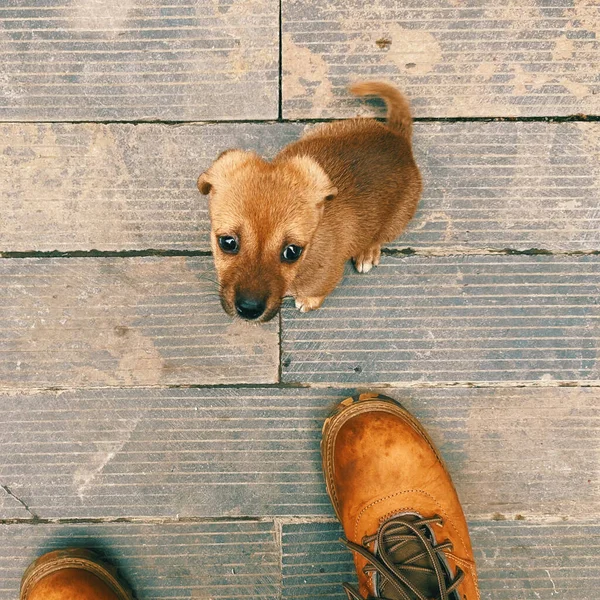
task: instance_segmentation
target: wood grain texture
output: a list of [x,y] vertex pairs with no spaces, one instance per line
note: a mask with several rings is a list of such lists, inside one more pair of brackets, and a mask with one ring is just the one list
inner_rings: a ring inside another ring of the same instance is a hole
[[[534,600],[556,596],[569,600],[596,600],[595,590],[600,580],[597,569],[598,542],[600,530],[596,522],[570,524],[562,522],[544,524],[524,522],[475,522],[469,524],[478,569],[482,600]],[[350,553],[336,540],[344,534],[337,523],[305,523],[283,525],[283,599],[318,598],[330,600],[342,600],[346,597],[341,587],[342,582],[354,583],[356,578]]]
[[[600,122],[473,122],[470,117],[600,115],[600,10],[597,0],[516,0],[511,2],[355,0],[196,0],[182,3],[141,0],[7,0],[0,11],[0,600],[14,600],[24,568],[42,552],[71,545],[91,547],[119,566],[141,600],[344,599],[340,583],[355,578],[351,555],[336,541],[340,534],[323,482],[319,446],[323,421],[341,398],[377,387],[403,403],[424,425],[446,461],[468,517],[485,600],[596,600],[599,593],[600,438],[597,425],[600,407]],[[174,250],[185,256],[209,251],[207,202],[196,190],[196,178],[225,148],[246,148],[270,157],[313,124],[285,120],[385,115],[381,101],[349,98],[347,84],[360,79],[387,79],[407,92],[417,117],[413,144],[426,186],[418,214],[375,271],[362,277],[352,272],[319,312],[303,315],[287,306],[279,323],[256,327],[231,320],[221,311],[211,256],[127,258],[121,251]],[[18,258],[5,252],[88,251],[86,258]],[[542,249],[554,255],[510,256],[512,250]],[[113,257],[92,257],[94,250],[113,252]]]
[[341,584],[346,582],[356,586],[357,577],[351,553],[338,541],[345,536],[342,528],[338,522],[325,523],[284,523],[282,530],[282,599],[316,598],[330,600],[342,600],[347,597]]
[[[196,190],[196,177],[225,149],[235,147],[253,149],[268,157],[301,134],[303,127],[297,124],[221,124],[198,126],[67,124],[0,124],[0,169],[5,175],[0,181],[0,251],[62,250],[209,249],[207,202]],[[540,248],[571,251],[600,249],[600,124],[488,123],[419,123],[415,129],[415,152],[423,173],[426,188],[416,217],[394,246],[439,251],[466,249]]]
[[417,159],[422,171],[425,189],[417,214],[404,234],[391,246],[433,250],[512,249],[542,248],[554,251],[600,250],[600,123],[584,124],[505,123],[437,123],[416,125],[414,142]]
[[220,0],[214,3],[202,0],[167,4],[154,0],[99,0],[32,0],[4,3],[0,9],[0,66],[3,76],[0,80],[0,121],[91,121],[114,120],[202,120],[267,119],[277,117],[278,77],[278,5],[270,0]]
[[195,181],[222,151],[234,147],[252,149],[269,156],[275,155],[278,147],[296,137],[300,127],[285,125],[279,127],[247,124],[172,126],[159,125],[95,124],[11,124],[0,126],[0,164],[7,177],[0,182],[0,195],[7,208],[0,213],[0,250],[118,250],[160,248],[210,250],[207,200],[198,191]]
[[[3,508],[0,519],[37,516],[43,519],[145,517],[332,517],[333,513],[323,483],[319,445],[323,421],[335,405],[354,391],[349,390],[271,389],[147,389],[66,391],[62,392],[0,393],[3,421],[0,431],[0,485],[6,485],[30,510],[16,514],[12,505]],[[421,420],[444,457],[459,492],[466,513],[471,519],[572,518],[597,514],[600,489],[600,439],[597,433],[600,393],[599,389],[489,389],[426,389],[383,391],[399,400]]]
[[276,322],[263,328],[230,319],[220,308],[211,257],[178,258],[160,258],[7,259],[0,261],[0,388],[18,389],[51,386],[65,387],[74,386],[118,386],[218,383],[272,383],[278,379],[278,335]]
[[44,552],[65,547],[86,547],[96,551],[105,559],[118,566],[121,575],[133,589],[137,597],[146,600],[179,600],[195,598],[237,599],[244,598],[262,598],[276,600],[280,594],[280,564],[273,523],[224,521],[219,523],[171,524],[129,524],[121,523],[54,525],[0,525],[0,535],[3,541],[0,547],[0,600],[13,600],[18,597],[19,585],[23,573],[28,564]]
[[460,3],[453,0],[425,3],[415,0],[400,3],[389,0],[366,4],[360,0],[335,0],[328,2],[289,0],[283,4],[283,115],[288,118],[346,117],[354,114],[359,102],[349,99],[348,84],[356,80],[381,79],[389,80],[407,92],[417,117],[528,116],[600,113],[600,82],[597,69],[590,67],[600,63],[600,24],[597,2],[564,0],[549,3],[536,0],[521,0],[509,3],[470,2]]
[[600,256],[455,256],[440,258],[384,258],[380,267],[365,276],[348,270],[346,279],[325,302],[318,312],[302,314],[288,305],[284,310],[282,337],[283,380],[287,382],[425,384],[432,382],[522,382],[599,381],[600,377],[597,355],[600,330]]

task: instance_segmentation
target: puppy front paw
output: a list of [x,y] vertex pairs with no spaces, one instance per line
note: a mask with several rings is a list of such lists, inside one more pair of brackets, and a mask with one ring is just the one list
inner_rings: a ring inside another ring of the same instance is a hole
[[299,297],[295,299],[295,305],[297,309],[304,313],[309,311],[318,309],[322,304],[325,298],[326,297]]
[[355,269],[360,273],[367,273],[375,266],[379,265],[381,253],[381,245],[374,245],[369,248],[357,256],[353,258]]

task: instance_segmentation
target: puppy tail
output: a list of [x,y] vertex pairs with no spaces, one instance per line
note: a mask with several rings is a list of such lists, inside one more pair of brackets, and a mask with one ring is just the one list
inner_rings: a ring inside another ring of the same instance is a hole
[[412,117],[409,103],[405,96],[397,89],[391,85],[383,82],[368,81],[354,84],[350,87],[350,91],[355,95],[360,96],[377,96],[381,98],[385,101],[388,110],[387,119],[387,123],[390,128],[410,139],[412,135]]

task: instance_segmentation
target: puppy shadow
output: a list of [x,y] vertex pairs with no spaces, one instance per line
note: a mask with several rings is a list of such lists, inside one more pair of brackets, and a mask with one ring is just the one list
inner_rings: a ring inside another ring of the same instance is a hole
[[357,115],[366,118],[373,118],[378,121],[385,123],[387,110],[385,102],[380,98],[375,96],[361,97],[358,101],[355,97],[350,96],[349,100],[351,108],[355,110]]

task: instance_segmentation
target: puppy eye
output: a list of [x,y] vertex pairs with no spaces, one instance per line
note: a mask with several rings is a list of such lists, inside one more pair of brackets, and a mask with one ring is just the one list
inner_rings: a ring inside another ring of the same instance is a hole
[[237,238],[233,236],[226,235],[224,236],[218,236],[218,242],[219,246],[223,252],[230,254],[236,254],[239,250],[239,242]]
[[299,259],[304,249],[294,244],[290,244],[283,249],[281,256],[282,260],[286,262],[294,262]]

